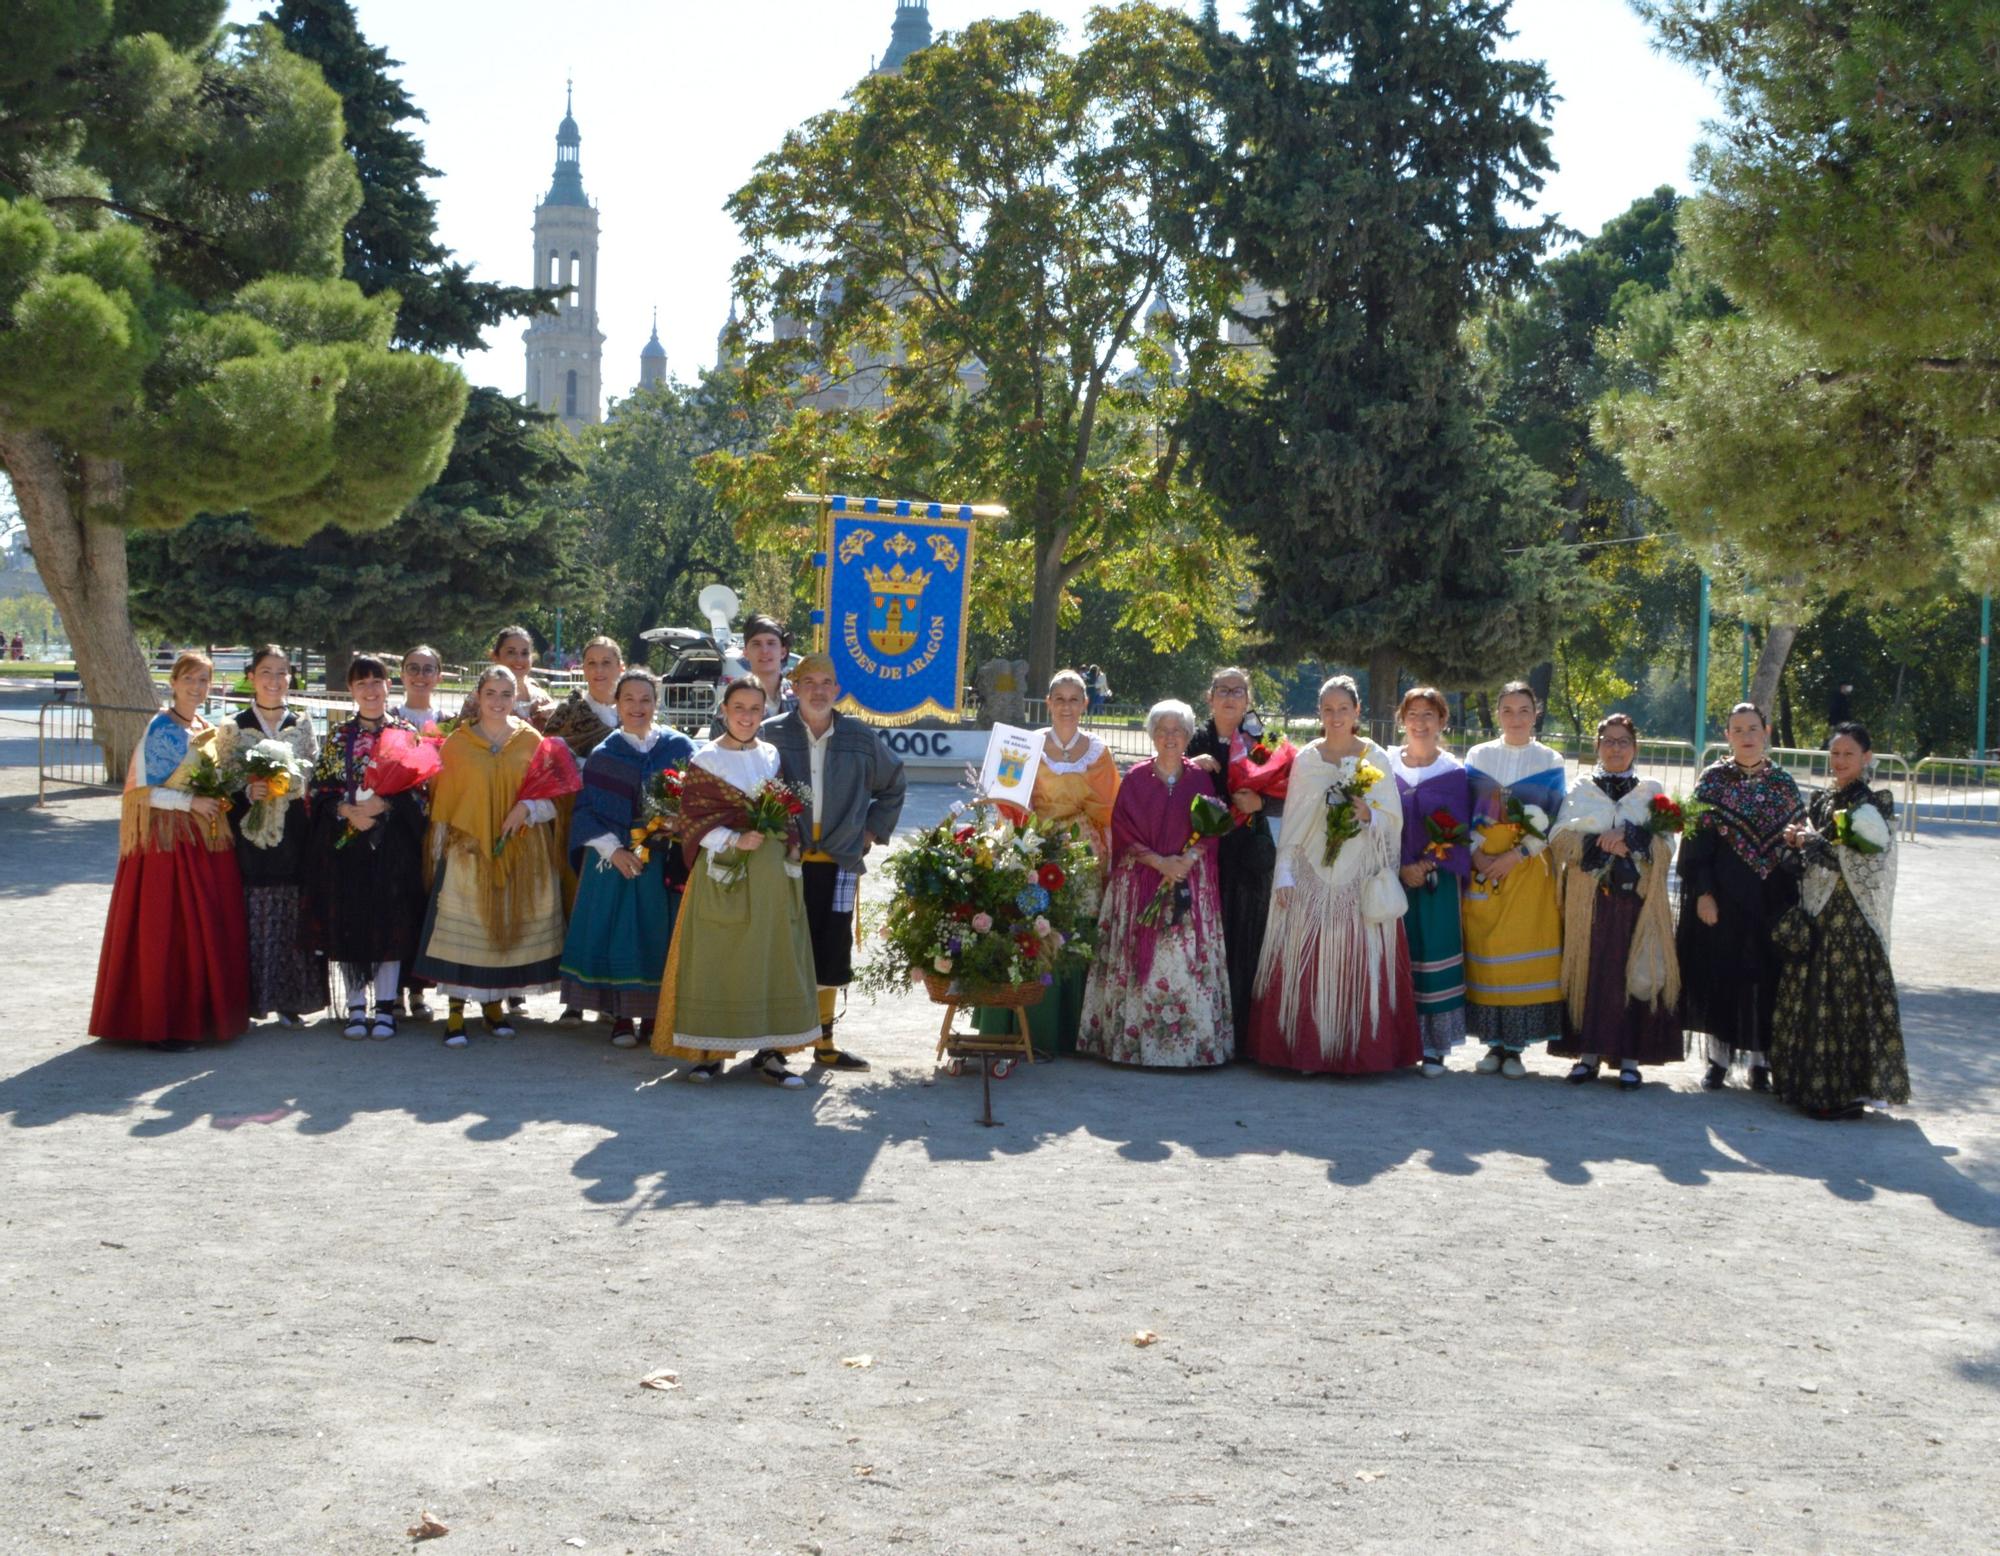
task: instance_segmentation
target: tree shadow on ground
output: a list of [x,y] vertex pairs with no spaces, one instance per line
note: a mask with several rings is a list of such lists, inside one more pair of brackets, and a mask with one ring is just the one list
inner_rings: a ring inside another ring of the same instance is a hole
[[[1676,1186],[1712,1186],[1749,1173],[1811,1181],[1850,1203],[1889,1193],[1920,1195],[1951,1218],[1986,1229],[2000,1227],[2000,1191],[1953,1165],[1956,1148],[1937,1144],[1908,1116],[1826,1125],[1735,1087],[1717,1096],[1658,1082],[1625,1096],[1608,1081],[1571,1088],[1546,1067],[1524,1082],[1472,1074],[1464,1055],[1448,1076],[1429,1082],[1413,1073],[1350,1079],[1296,1076],[1240,1065],[1209,1072],[1134,1071],[1078,1058],[1021,1069],[992,1088],[1000,1129],[979,1126],[980,1080],[898,1068],[863,1077],[814,1075],[804,1093],[779,1091],[737,1074],[702,1089],[681,1083],[651,1054],[609,1048],[600,1025],[565,1032],[530,1020],[513,1041],[477,1036],[467,1051],[442,1051],[433,1030],[412,1028],[388,1044],[343,1042],[325,1022],[300,1034],[260,1026],[234,1044],[172,1056],[108,1044],[84,1044],[0,1081],[0,1117],[21,1131],[88,1116],[128,1121],[133,1139],[278,1124],[312,1136],[334,1135],[362,1116],[400,1114],[419,1124],[456,1127],[472,1142],[507,1142],[528,1129],[572,1128],[581,1136],[571,1170],[587,1203],[641,1213],[675,1206],[852,1201],[884,1149],[918,1148],[934,1163],[973,1163],[1026,1155],[1081,1132],[1129,1163],[1290,1155],[1323,1162],[1329,1186],[1356,1189],[1399,1169],[1470,1179],[1500,1156],[1535,1163],[1552,1182],[1583,1186],[1613,1163],[1647,1168]],[[1984,1109],[2000,1089],[2000,1057],[1983,1037],[1992,996],[1940,989],[1906,995],[1918,1096],[1949,1098],[1952,1109]]]
[[118,861],[118,825],[115,796],[89,795],[96,802],[87,814],[72,806],[23,807],[0,814],[0,901],[36,898],[77,883],[108,882],[115,874]]
[[[918,1144],[936,1161],[974,1161],[1022,1154],[1078,1129],[1110,1145],[1124,1162],[1161,1162],[1180,1150],[1207,1159],[1286,1154],[1324,1161],[1329,1184],[1353,1189],[1412,1165],[1449,1177],[1477,1176],[1496,1155],[1532,1160],[1554,1182],[1582,1186],[1614,1162],[1649,1168],[1671,1184],[1702,1187],[1747,1174],[1775,1174],[1818,1183],[1837,1198],[1862,1202],[1883,1191],[1918,1195],[1955,1220],[1986,1229],[2000,1228],[2000,1194],[1951,1165],[1957,1148],[1934,1144],[1916,1119],[1880,1115],[1842,1124],[1822,1123],[1739,1087],[1715,1095],[1657,1083],[1624,1095],[1608,1080],[1573,1088],[1546,1071],[1516,1083],[1459,1069],[1431,1082],[1413,1073],[1353,1078],[1297,1076],[1242,1065],[1201,1073],[1128,1070],[1084,1059],[1023,1070],[994,1092],[1003,1129],[935,1128],[929,1116],[912,1121],[907,1101],[881,1085],[856,1091],[854,1101],[890,1145]],[[2000,1089],[2000,1058],[1949,1038],[1925,1037],[1918,1056],[1926,1061],[1934,1047],[1961,1106]],[[971,1118],[979,1109],[978,1080],[970,1075],[931,1090],[952,1099],[928,1104],[924,1113]],[[1946,1084],[1927,1061],[1919,1067],[1919,1086]]]

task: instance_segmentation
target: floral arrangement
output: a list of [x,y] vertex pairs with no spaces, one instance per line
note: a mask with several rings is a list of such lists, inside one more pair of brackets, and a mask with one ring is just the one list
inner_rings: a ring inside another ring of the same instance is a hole
[[[544,737],[531,758],[516,797],[516,803],[539,799],[555,799],[580,792],[583,779],[569,746],[558,737]],[[511,836],[503,832],[492,844],[492,856],[497,859],[503,854]]]
[[[375,797],[390,798],[428,783],[437,776],[442,766],[441,743],[394,727],[383,729],[375,738],[373,749],[354,796],[355,804],[364,804]],[[344,848],[359,833],[349,824],[335,844],[335,849]]]
[[[1178,926],[1192,906],[1192,892],[1185,879],[1177,881],[1163,878],[1153,897],[1139,913],[1138,922],[1149,927]],[[1237,823],[1230,809],[1211,796],[1196,794],[1190,802],[1191,835],[1183,854],[1192,855],[1201,840],[1230,835]]]
[[1509,794],[1506,801],[1505,818],[1507,824],[1517,827],[1526,836],[1531,836],[1546,842],[1549,836],[1549,818],[1545,809],[1530,803],[1526,803]]
[[[770,839],[783,839],[797,827],[797,819],[810,808],[810,787],[791,784],[774,778],[765,780],[747,799],[748,822],[746,826],[737,830],[757,832]],[[743,850],[732,847],[718,850],[710,860],[711,875],[723,886],[732,887],[744,880],[747,866]]]
[[1326,797],[1325,842],[1322,863],[1329,868],[1333,866],[1343,845],[1360,833],[1360,823],[1354,807],[1356,802],[1385,777],[1381,770],[1365,760],[1347,757],[1341,764],[1354,763],[1351,773],[1339,779],[1328,789]]
[[215,800],[219,808],[216,816],[208,819],[205,829],[211,839],[218,837],[222,818],[233,809],[229,796],[237,785],[227,756],[220,764],[211,749],[202,749],[196,763],[188,774],[187,791],[196,796]]
[[266,737],[238,755],[237,766],[245,783],[261,781],[268,786],[266,799],[250,803],[242,830],[244,838],[258,848],[271,848],[282,840],[286,804],[293,788],[304,776],[293,748],[285,741]]
[[1422,853],[1441,866],[1445,863],[1452,849],[1465,845],[1468,836],[1466,826],[1446,809],[1439,807],[1424,818],[1427,840]]
[[[1229,761],[1226,776],[1226,791],[1232,795],[1242,791],[1252,792],[1267,800],[1283,800],[1287,795],[1296,749],[1280,728],[1273,742],[1258,737],[1243,756]],[[1248,826],[1255,818],[1251,812],[1237,812],[1234,819],[1237,826]]]
[[[661,836],[670,841],[678,836],[681,805],[682,772],[679,768],[669,767],[651,776],[642,788],[639,821],[629,832],[629,849],[642,865],[649,862],[653,840]],[[599,868],[610,868],[608,861],[599,860]]]
[[1845,846],[1864,856],[1883,853],[1891,843],[1888,825],[1874,805],[1859,805],[1833,812],[1834,840],[1838,846]]
[[1653,797],[1649,803],[1644,824],[1648,833],[1657,836],[1681,836],[1688,827],[1684,807],[1673,798],[1662,793]]
[[1691,838],[1700,827],[1703,818],[1714,808],[1707,803],[1693,798],[1677,795],[1673,797],[1683,817],[1682,836]]
[[898,991],[914,976],[930,972],[967,989],[1052,981],[1058,969],[1090,960],[1098,906],[1098,862],[1084,830],[1073,823],[1048,823],[1031,816],[1016,825],[988,802],[955,813],[896,851],[883,868],[895,891],[880,933],[885,949],[863,969],[859,982],[872,994]]

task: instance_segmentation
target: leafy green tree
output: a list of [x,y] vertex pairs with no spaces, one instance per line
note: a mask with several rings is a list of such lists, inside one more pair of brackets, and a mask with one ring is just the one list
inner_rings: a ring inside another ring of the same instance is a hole
[[352,650],[399,651],[425,639],[453,657],[481,660],[497,625],[517,619],[545,627],[555,605],[587,612],[602,601],[599,582],[588,567],[584,516],[556,499],[575,469],[562,431],[506,397],[478,392],[471,398],[444,471],[387,530],[359,535],[328,529],[293,547],[272,546],[247,517],[211,518],[134,542],[133,617],[147,630],[194,641],[280,637],[326,654],[328,684],[341,686]]
[[1572,569],[1547,543],[1560,525],[1547,480],[1487,418],[1473,386],[1462,332],[1481,292],[1522,283],[1552,233],[1549,221],[1510,225],[1502,204],[1530,201],[1548,166],[1549,83],[1539,66],[1498,58],[1507,6],[1469,1],[1412,7],[1398,0],[1252,0],[1243,37],[1223,31],[1210,4],[1202,24],[1223,135],[1211,172],[1212,248],[1227,252],[1272,295],[1269,311],[1244,318],[1268,358],[1268,373],[1239,399],[1204,398],[1188,420],[1201,474],[1233,524],[1259,542],[1257,628],[1272,652],[1368,663],[1378,716],[1404,665],[1458,684],[1495,677],[1543,657],[1552,642]]
[[1575,248],[1544,264],[1518,294],[1492,300],[1477,329],[1474,364],[1493,416],[1553,482],[1563,516],[1561,539],[1575,546],[1589,587],[1578,589],[1567,605],[1552,662],[1528,672],[1544,689],[1553,719],[1583,731],[1614,706],[1633,714],[1651,734],[1683,736],[1692,723],[1691,654],[1698,571],[1684,547],[1672,540],[1669,519],[1631,483],[1620,461],[1592,436],[1593,408],[1612,370],[1601,349],[1606,334],[1668,287],[1680,246],[1675,222],[1682,203],[1672,188],[1661,187],[1642,197]]
[[751,570],[748,556],[711,486],[698,475],[697,461],[720,450],[743,450],[755,444],[758,424],[747,412],[729,375],[714,375],[695,387],[668,380],[619,402],[609,422],[588,432],[580,457],[582,471],[564,497],[588,538],[592,564],[604,581],[606,604],[600,629],[624,641],[630,658],[643,658],[640,632],[655,626],[702,624],[696,598],[704,586],[721,581],[745,594]]
[[1641,5],[1668,50],[1718,79],[1728,114],[1697,159],[1708,193],[1682,213],[1687,263],[1723,288],[1737,312],[1672,332],[1667,351],[1633,324],[1620,334],[1623,355],[1657,363],[1640,384],[1615,388],[1602,404],[1599,428],[1642,490],[1659,502],[1697,550],[1732,547],[1773,609],[1756,685],[1769,696],[1792,637],[1826,601],[1844,595],[1870,606],[1979,582],[2000,543],[2000,264],[1994,263],[2000,224],[1991,171],[2000,159],[2000,15],[1972,0],[1669,0]]
[[[134,576],[144,622],[162,631],[262,638],[277,633],[323,652],[329,685],[342,685],[350,651],[426,639],[471,650],[501,621],[551,616],[556,607],[589,613],[594,583],[577,554],[581,526],[552,501],[552,490],[575,472],[551,420],[488,387],[474,388],[445,470],[392,527],[364,535],[324,530],[305,546],[271,544],[239,516],[199,518],[183,532],[135,547]],[[343,275],[369,293],[392,291],[401,299],[395,342],[417,352],[465,352],[479,349],[488,326],[548,308],[561,293],[477,281],[436,238],[436,209],[422,181],[436,175],[413,128],[425,118],[393,73],[398,63],[362,36],[348,0],[285,0],[264,17],[291,51],[314,63],[341,99],[345,144],[361,176],[362,202],[343,230]]]
[[1198,618],[1234,607],[1213,576],[1241,546],[1222,531],[1202,494],[1188,485],[1176,426],[1179,395],[1205,390],[1233,369],[1216,327],[1237,280],[1230,262],[1201,253],[1189,226],[1197,189],[1188,155],[1203,115],[1198,42],[1180,15],[1134,0],[1092,12],[1080,50],[1065,52],[1059,27],[1039,14],[977,23],[856,86],[848,108],[819,116],[788,135],[729,202],[748,249],[736,271],[748,392],[808,406],[757,455],[712,462],[725,504],[763,544],[791,545],[797,526],[784,516],[759,524],[782,486],[871,482],[865,489],[1006,502],[1014,516],[984,547],[980,583],[988,621],[1030,602],[1027,657],[1036,683],[1052,672],[1068,590],[1090,582],[1124,595],[1129,623],[1170,644],[1189,639]]
[[267,27],[222,33],[220,0],[159,0],[146,6],[35,6],[0,54],[0,463],[13,483],[41,573],[70,633],[88,695],[102,704],[152,706],[154,686],[129,622],[126,535],[131,528],[175,528],[202,512],[248,511],[262,532],[299,541],[331,524],[362,531],[390,523],[443,467],[467,392],[458,371],[428,356],[392,349],[397,299],[340,279],[340,231],[360,199],[335,93]]

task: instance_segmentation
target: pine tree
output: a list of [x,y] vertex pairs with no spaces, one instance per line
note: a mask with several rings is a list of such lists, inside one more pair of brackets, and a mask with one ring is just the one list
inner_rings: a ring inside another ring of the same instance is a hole
[[[342,149],[339,101],[310,64],[285,51],[270,28],[220,31],[221,0],[156,0],[143,6],[37,6],[34,24],[11,29],[0,59],[0,460],[15,489],[39,569],[71,636],[87,695],[103,705],[150,707],[156,693],[129,621],[126,534],[132,527],[175,528],[202,512],[246,510],[261,532],[300,540],[329,525],[365,530],[391,521],[443,466],[467,395],[461,375],[435,358],[394,348],[396,300],[340,279],[340,231],[361,199],[351,160]],[[123,728],[108,744],[114,764],[135,730]]]
[[[241,516],[203,518],[176,535],[141,542],[133,555],[138,617],[154,629],[183,634],[296,638],[325,653],[329,685],[342,684],[348,651],[430,639],[450,642],[480,638],[501,622],[585,604],[591,588],[576,560],[582,539],[577,521],[554,498],[553,489],[577,472],[546,417],[489,388],[475,388],[445,469],[392,526],[366,535],[322,533],[302,547],[275,546],[259,539]],[[400,63],[365,39],[347,0],[285,0],[264,17],[290,51],[314,63],[341,100],[345,145],[361,178],[362,200],[343,232],[342,273],[366,292],[393,291],[402,299],[396,342],[422,353],[480,350],[484,330],[501,320],[547,310],[561,293],[479,281],[436,238],[436,206],[421,181],[436,174],[411,126],[426,118],[392,73]],[[198,588],[202,609],[186,597]]]
[[1213,241],[1272,294],[1269,313],[1245,318],[1268,357],[1268,373],[1239,401],[1208,400],[1194,410],[1188,429],[1206,483],[1236,524],[1260,543],[1257,630],[1286,656],[1369,662],[1375,716],[1387,716],[1400,664],[1454,683],[1508,675],[1548,650],[1568,566],[1543,546],[1559,525],[1547,479],[1488,422],[1472,386],[1462,332],[1481,292],[1521,282],[1553,230],[1547,220],[1511,226],[1500,209],[1508,197],[1527,204],[1548,166],[1549,83],[1538,66],[1498,58],[1507,5],[1466,0],[1253,0],[1243,37],[1223,32],[1211,4],[1202,22],[1224,133],[1214,172]]

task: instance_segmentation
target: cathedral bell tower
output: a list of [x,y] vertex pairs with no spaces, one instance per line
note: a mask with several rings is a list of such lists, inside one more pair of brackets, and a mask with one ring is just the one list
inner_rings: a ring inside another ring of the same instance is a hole
[[601,421],[601,358],[604,336],[599,332],[595,307],[598,251],[598,212],[585,196],[580,173],[580,134],[572,112],[573,98],[566,97],[566,111],[558,130],[555,170],[549,192],[534,212],[534,286],[569,289],[554,314],[535,317],[523,333],[526,349],[526,403],[558,416],[572,432]]

